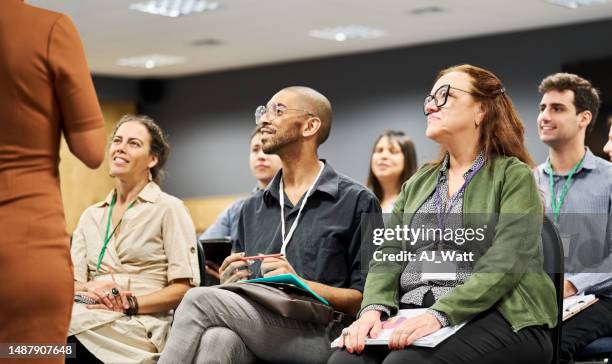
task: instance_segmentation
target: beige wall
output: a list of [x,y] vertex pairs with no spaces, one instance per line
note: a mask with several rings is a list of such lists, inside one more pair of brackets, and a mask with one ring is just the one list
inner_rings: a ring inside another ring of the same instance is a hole
[[[74,156],[70,152],[63,138],[60,150],[60,166],[61,188],[68,232],[72,233],[78,222],[79,217],[86,208],[96,202],[103,200],[113,187],[113,181],[108,175],[108,161],[106,156],[102,166],[95,170],[90,170]],[[109,136],[117,122],[123,115],[130,113],[135,113],[136,107],[133,102],[106,102],[101,104],[104,117],[107,134]]]

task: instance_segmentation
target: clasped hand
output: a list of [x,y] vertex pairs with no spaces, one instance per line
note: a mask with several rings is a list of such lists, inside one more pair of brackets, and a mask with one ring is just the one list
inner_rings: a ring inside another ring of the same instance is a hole
[[[74,292],[82,295],[87,296],[98,301],[98,304],[93,304],[85,306],[89,309],[104,309],[119,312],[123,312],[130,307],[127,297],[134,294],[130,291],[125,290],[113,281],[90,281],[84,284],[85,291],[80,291]],[[117,294],[113,295],[113,289],[115,289]]]
[[433,333],[439,330],[442,326],[438,320],[431,313],[426,313],[407,319],[400,323],[395,323],[400,317],[395,317],[382,323],[380,319],[381,311],[372,310],[362,314],[360,318],[344,330],[339,342],[340,348],[344,347],[351,353],[360,353],[364,350],[366,337],[377,338],[380,333],[383,329],[395,327],[389,339],[388,346],[390,350],[400,350],[412,344],[415,340]]

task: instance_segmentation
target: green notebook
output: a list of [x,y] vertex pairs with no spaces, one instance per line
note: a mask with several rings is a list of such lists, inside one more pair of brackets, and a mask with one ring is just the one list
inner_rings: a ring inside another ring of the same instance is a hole
[[323,303],[329,305],[328,301],[316,293],[311,289],[299,278],[293,274],[283,274],[269,277],[251,279],[242,282],[252,283],[265,282],[290,284],[302,289],[302,290],[306,291]]

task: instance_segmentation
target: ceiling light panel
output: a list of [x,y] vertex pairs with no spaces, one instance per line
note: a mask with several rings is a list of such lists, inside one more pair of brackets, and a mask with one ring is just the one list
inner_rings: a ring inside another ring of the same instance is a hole
[[576,9],[582,7],[604,4],[608,1],[606,0],[544,0],[548,3],[564,7],[571,9]]
[[387,35],[384,30],[358,25],[350,25],[346,26],[343,26],[313,30],[309,31],[309,35],[313,37],[322,39],[342,42],[342,41],[362,39],[375,39]]
[[220,7],[218,2],[203,0],[150,0],[130,4],[128,8],[132,10],[140,11],[145,13],[170,17],[176,17],[216,10]]
[[177,56],[157,54],[151,54],[149,55],[145,55],[118,59],[116,62],[117,65],[121,66],[141,68],[150,69],[169,66],[186,63],[186,58]]

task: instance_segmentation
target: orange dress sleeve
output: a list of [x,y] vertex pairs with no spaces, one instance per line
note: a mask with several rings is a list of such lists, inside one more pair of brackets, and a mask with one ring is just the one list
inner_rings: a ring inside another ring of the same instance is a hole
[[80,37],[72,21],[67,16],[61,16],[54,25],[50,35],[48,57],[56,95],[61,109],[63,124],[63,131],[68,132],[80,132],[104,127],[104,121],[91,76]]

